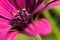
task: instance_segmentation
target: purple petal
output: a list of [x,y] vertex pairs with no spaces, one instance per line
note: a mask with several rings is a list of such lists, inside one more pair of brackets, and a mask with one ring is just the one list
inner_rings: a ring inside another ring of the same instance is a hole
[[0,18],[0,23],[4,23],[9,24],[9,20],[6,20],[2,18]]
[[26,0],[9,0],[16,8],[22,10],[24,8],[26,8],[25,1]]
[[8,40],[16,40],[16,36],[17,37],[19,33],[17,32],[11,32],[9,33],[8,33],[5,39]]
[[37,29],[40,35],[44,36],[49,35],[52,31],[52,27],[48,20],[47,20],[43,18],[37,22],[36,23],[35,27],[36,25],[37,27]]
[[16,9],[20,9],[19,8],[17,4],[16,0],[9,0],[9,1]]
[[7,10],[0,6],[0,15],[4,16],[5,17],[10,19],[14,17],[7,11]]
[[26,8],[25,1],[26,0],[16,0],[17,3],[21,11],[23,8]]
[[60,6],[60,1],[55,1],[57,2],[54,2],[47,6],[46,7],[43,11],[45,11],[51,9],[55,7]]
[[[43,9],[45,6],[44,3],[43,3],[37,7],[32,13],[34,14],[40,11],[41,12],[45,11],[45,10],[48,10],[53,8],[57,6],[60,6],[60,1],[57,1],[50,4],[48,6],[47,5],[45,9]],[[42,9],[43,9],[43,10]],[[41,11],[42,10],[42,11]]]
[[45,6],[45,4],[43,3],[41,4],[39,4],[36,9],[31,13],[34,14],[42,10]]
[[6,34],[7,36],[8,30],[9,32],[11,28],[12,27],[8,25],[3,23],[0,23],[0,40],[5,40]]
[[35,7],[36,1],[37,0],[26,0],[26,5],[28,10],[29,9],[31,11],[33,11]]
[[0,0],[0,5],[7,10],[12,12],[13,13],[17,13],[17,9],[13,7],[15,6],[11,5],[11,3],[7,0]]
[[33,37],[37,35],[38,33],[35,26],[34,27],[34,22],[30,24],[29,25],[24,31],[24,35],[25,34],[29,36],[33,36]]

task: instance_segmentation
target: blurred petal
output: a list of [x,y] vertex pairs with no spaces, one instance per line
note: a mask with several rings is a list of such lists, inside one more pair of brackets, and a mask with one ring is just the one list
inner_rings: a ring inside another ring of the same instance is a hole
[[6,40],[16,40],[16,36],[17,37],[19,33],[17,32],[12,32],[8,33],[8,35],[6,36]]
[[22,10],[24,8],[26,8],[25,1],[26,0],[9,0],[16,8]]
[[0,23],[0,40],[5,40],[6,34],[7,36],[8,30],[9,32],[11,28],[12,27],[4,23]]
[[26,1],[26,5],[27,9],[30,9],[28,10],[33,11],[35,7],[36,3],[36,0],[24,0]]
[[0,18],[0,23],[4,23],[9,24],[9,20],[6,20],[2,18]]
[[60,6],[60,1],[56,1],[52,3],[45,7],[47,8],[43,9],[43,11],[45,11],[51,9],[55,7]]
[[21,11],[23,8],[26,8],[25,1],[26,0],[16,0],[17,3]]
[[45,6],[45,4],[43,3],[41,4],[39,4],[36,9],[31,13],[34,14],[42,10]]
[[35,26],[34,27],[34,22],[30,24],[29,25],[24,31],[24,33],[30,36],[36,36],[38,33]]
[[49,35],[52,31],[52,27],[50,23],[47,21],[49,20],[47,20],[43,18],[42,20],[41,18],[41,20],[37,22],[36,27],[37,25],[39,34],[44,36]]
[[[43,3],[38,6],[32,13],[34,14],[40,11],[41,12],[48,10],[53,8],[57,6],[60,6],[60,1],[57,1],[53,2],[49,4],[47,5],[49,6],[45,6],[45,4]],[[43,11],[41,11],[41,10],[42,10]]]
[[19,8],[17,4],[16,0],[8,0],[15,8],[19,9]]
[[5,17],[10,19],[14,17],[5,9],[1,6],[0,7],[0,15],[4,16]]
[[14,7],[8,0],[0,0],[0,6],[1,6],[10,12],[11,11],[13,13],[18,13],[16,11],[18,10],[15,8]]

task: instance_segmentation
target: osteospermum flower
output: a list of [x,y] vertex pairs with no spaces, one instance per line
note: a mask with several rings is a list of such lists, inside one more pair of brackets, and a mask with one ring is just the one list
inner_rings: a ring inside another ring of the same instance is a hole
[[[43,19],[40,20],[37,22],[36,21],[32,21],[31,18],[35,14],[37,14],[38,12],[42,12],[51,8],[55,7],[55,6],[60,6],[60,1],[57,1],[50,4],[50,3],[47,5],[44,4],[44,2],[42,0],[38,0],[36,1],[36,0],[0,0],[0,27],[1,28],[0,31],[1,31],[1,34],[0,34],[1,36],[0,36],[0,40],[5,40],[5,39],[8,40],[9,37],[11,40],[15,40],[17,34],[19,34],[19,31],[20,33],[22,32],[22,33],[29,35],[29,36],[36,36],[37,34],[40,34],[40,35],[46,35],[49,34],[51,32],[51,26],[50,23],[46,19],[43,18]],[[43,25],[45,25],[45,27]],[[17,32],[14,32],[17,31]],[[7,26],[9,26],[7,27]],[[46,28],[44,29],[44,28]],[[45,29],[47,29],[45,30]],[[49,30],[47,31],[47,30]],[[44,31],[44,32],[43,32]],[[16,34],[16,35],[15,34]],[[2,38],[1,38],[2,37]],[[12,39],[13,38],[13,39]]]

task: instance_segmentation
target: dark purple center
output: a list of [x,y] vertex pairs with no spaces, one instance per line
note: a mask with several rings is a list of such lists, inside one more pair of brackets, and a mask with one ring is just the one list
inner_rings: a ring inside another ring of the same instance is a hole
[[21,11],[23,12],[18,12],[18,13],[12,20],[11,22],[10,20],[10,25],[14,26],[13,27],[12,29],[16,29],[20,31],[24,30],[30,22],[30,19],[31,15],[26,11]]

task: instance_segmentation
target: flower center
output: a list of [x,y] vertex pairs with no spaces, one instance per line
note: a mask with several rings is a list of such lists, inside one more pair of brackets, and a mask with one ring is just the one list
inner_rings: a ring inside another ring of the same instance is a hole
[[30,19],[31,15],[25,10],[27,9],[22,9],[21,13],[19,9],[18,12],[18,14],[14,14],[15,17],[14,17],[10,23],[10,25],[12,25],[14,30],[15,29],[16,29],[20,31],[24,30],[30,22]]

